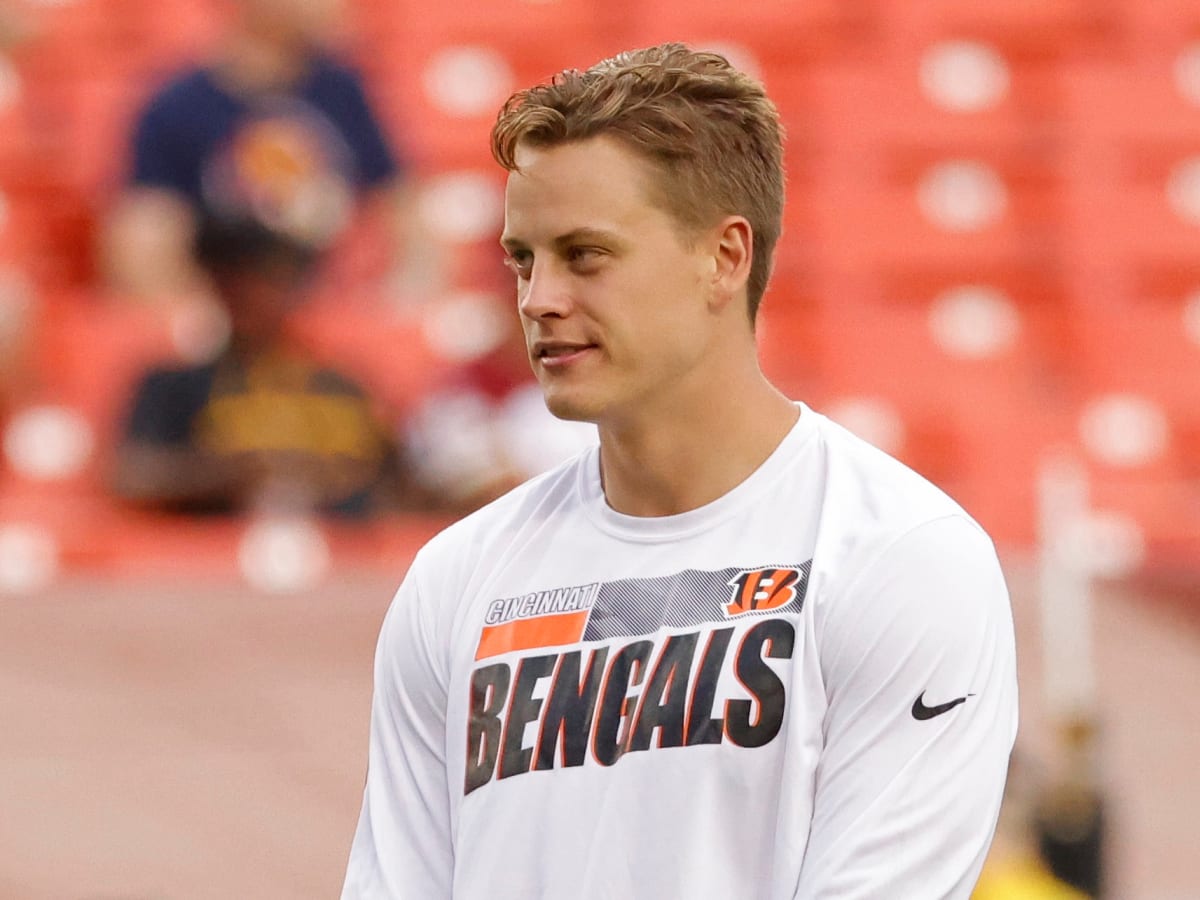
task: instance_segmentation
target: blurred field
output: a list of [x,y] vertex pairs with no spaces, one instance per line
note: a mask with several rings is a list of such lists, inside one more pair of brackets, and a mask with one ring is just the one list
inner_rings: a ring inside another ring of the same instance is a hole
[[373,643],[396,579],[344,575],[316,592],[283,598],[259,596],[233,584],[69,582],[34,600],[4,600],[0,611],[0,717],[4,723],[0,751],[0,897],[24,900],[75,898],[297,898],[336,897],[358,809],[365,764]]
[[[0,600],[0,897],[13,900],[200,900],[248,896],[262,900],[337,897],[358,809],[365,765],[373,648],[378,626],[406,562],[398,559],[395,574],[340,572],[319,589],[295,596],[263,596],[229,581],[64,582],[43,597]],[[1200,803],[1200,781],[1194,774],[1200,743],[1200,631],[1174,614],[1113,589],[1102,593],[1097,608],[1098,654],[1107,738],[1104,755],[1115,808],[1114,897],[1123,900],[1190,900],[1200,897],[1200,862],[1194,853],[1193,816]],[[1009,565],[1017,617],[1023,697],[1022,741],[1035,753],[1045,748],[1045,726],[1040,714],[1036,625],[1028,578],[1020,565]]]

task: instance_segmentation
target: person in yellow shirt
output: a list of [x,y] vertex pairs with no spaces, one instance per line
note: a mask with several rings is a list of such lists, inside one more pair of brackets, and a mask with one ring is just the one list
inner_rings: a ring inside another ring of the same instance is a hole
[[1003,802],[994,840],[983,870],[972,896],[972,900],[1088,900],[1089,896],[1055,877],[1040,855],[1034,817],[1038,787],[1026,761],[1014,753],[1011,764]]
[[398,471],[390,426],[365,391],[347,376],[317,360],[288,327],[295,307],[303,301],[315,262],[310,249],[255,222],[208,223],[198,241],[197,256],[207,268],[229,313],[230,333],[227,345],[213,358],[197,364],[151,368],[136,387],[115,457],[113,485],[119,497],[143,507],[187,513],[318,512],[361,517],[386,507],[393,496]]

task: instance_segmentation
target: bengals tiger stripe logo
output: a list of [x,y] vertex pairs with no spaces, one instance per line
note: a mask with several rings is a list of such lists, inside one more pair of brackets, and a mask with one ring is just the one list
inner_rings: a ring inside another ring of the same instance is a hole
[[729,603],[724,608],[726,615],[731,617],[746,613],[775,609],[791,602],[797,595],[796,586],[802,573],[796,568],[765,568],[744,571],[726,583],[733,589]]

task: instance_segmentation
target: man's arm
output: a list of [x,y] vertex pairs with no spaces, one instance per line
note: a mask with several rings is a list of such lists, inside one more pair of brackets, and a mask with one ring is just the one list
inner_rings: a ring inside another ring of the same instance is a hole
[[824,725],[825,744],[816,775],[814,817],[796,896],[800,900],[967,900],[981,869],[995,826],[1017,722],[1017,693],[1013,631],[1007,589],[990,539],[969,520],[955,515],[921,525],[898,539],[817,614],[817,636],[829,704]]
[[446,685],[430,615],[418,590],[415,575],[411,570],[386,615],[377,646],[368,771],[363,803],[349,862],[341,900],[450,900],[453,870],[448,779],[446,767]]

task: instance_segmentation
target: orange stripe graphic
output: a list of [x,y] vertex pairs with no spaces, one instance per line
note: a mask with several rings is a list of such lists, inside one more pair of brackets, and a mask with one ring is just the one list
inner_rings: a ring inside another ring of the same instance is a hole
[[522,650],[573,643],[581,639],[588,617],[588,610],[513,621],[498,625],[483,628],[481,634],[475,658],[477,660],[516,650]]

